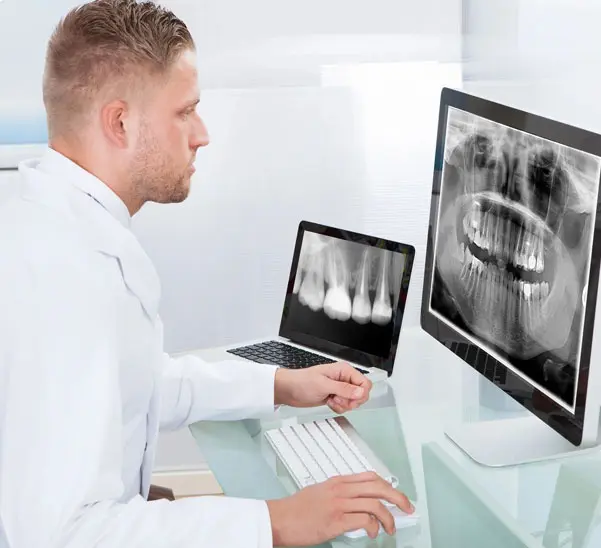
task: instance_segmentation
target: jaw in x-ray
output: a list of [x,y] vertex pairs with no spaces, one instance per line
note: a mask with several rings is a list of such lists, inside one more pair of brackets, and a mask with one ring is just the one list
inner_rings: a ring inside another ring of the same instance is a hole
[[377,248],[368,247],[357,243],[306,232],[303,239],[293,293],[297,294],[300,303],[316,312],[322,310],[331,319],[342,321],[353,321],[362,325],[370,323],[380,326],[389,324],[397,307],[405,258],[403,254]]
[[[576,370],[582,332],[581,325],[587,285],[600,164],[598,158],[558,144],[496,124],[452,108],[449,112],[441,193],[439,224],[436,228],[435,277],[432,306],[449,319],[462,324],[477,337],[523,365],[523,374],[534,373],[527,368],[543,368],[542,379],[565,371],[567,366]],[[573,385],[565,393],[573,393]]]

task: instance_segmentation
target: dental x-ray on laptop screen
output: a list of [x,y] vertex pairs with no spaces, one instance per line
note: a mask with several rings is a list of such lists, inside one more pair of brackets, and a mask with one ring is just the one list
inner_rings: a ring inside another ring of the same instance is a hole
[[[597,211],[601,165],[601,139],[599,135],[453,90],[442,90],[422,306],[422,328],[533,413],[528,422],[513,422],[504,439],[501,424],[491,429],[498,442],[487,440],[479,430],[450,433],[450,437],[466,448],[478,460],[501,464],[506,460],[540,460],[554,451],[564,453],[589,443],[585,431],[585,408],[593,390],[586,392],[593,363],[591,355],[600,258],[601,233]],[[505,442],[511,455],[493,454]],[[599,408],[590,417],[595,437]]]
[[[279,331],[280,341],[264,341],[228,351],[258,361],[268,361],[278,365],[302,367],[344,359],[368,373],[385,372],[384,378],[392,374],[415,253],[413,246],[376,237],[305,221],[299,225]],[[298,355],[290,354],[290,349],[299,351]]]

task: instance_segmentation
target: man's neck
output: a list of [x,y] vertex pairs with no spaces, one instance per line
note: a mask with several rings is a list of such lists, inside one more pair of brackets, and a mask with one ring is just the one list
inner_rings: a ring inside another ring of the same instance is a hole
[[[118,180],[105,171],[102,167],[103,162],[91,159],[81,147],[75,146],[63,139],[56,138],[49,141],[49,147],[62,155],[98,179],[111,189],[125,204],[131,216],[132,216],[140,210],[143,204],[137,200],[129,193],[123,190],[123,185],[118,184]],[[104,165],[110,165],[110,163],[104,163]]]

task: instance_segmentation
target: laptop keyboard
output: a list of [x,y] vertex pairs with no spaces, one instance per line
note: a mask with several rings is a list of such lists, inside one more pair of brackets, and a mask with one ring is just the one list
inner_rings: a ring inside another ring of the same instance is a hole
[[[334,363],[334,360],[325,357],[296,347],[279,341],[267,341],[263,342],[236,348],[227,350],[231,354],[256,362],[276,365],[293,369],[301,369],[321,364]],[[359,371],[365,375],[368,371],[355,367]]]

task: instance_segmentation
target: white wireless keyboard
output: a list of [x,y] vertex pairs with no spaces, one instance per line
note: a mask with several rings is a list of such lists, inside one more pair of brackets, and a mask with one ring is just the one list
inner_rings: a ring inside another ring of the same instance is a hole
[[[374,471],[396,488],[399,482],[362,439],[347,419],[343,417],[334,418],[284,426],[264,432],[265,436],[299,489],[324,481],[335,476]],[[387,501],[382,501],[393,515],[397,529],[413,525],[417,519],[417,514],[406,514]],[[364,529],[344,533],[347,538],[356,538],[368,535]],[[380,526],[380,534],[384,531]]]

